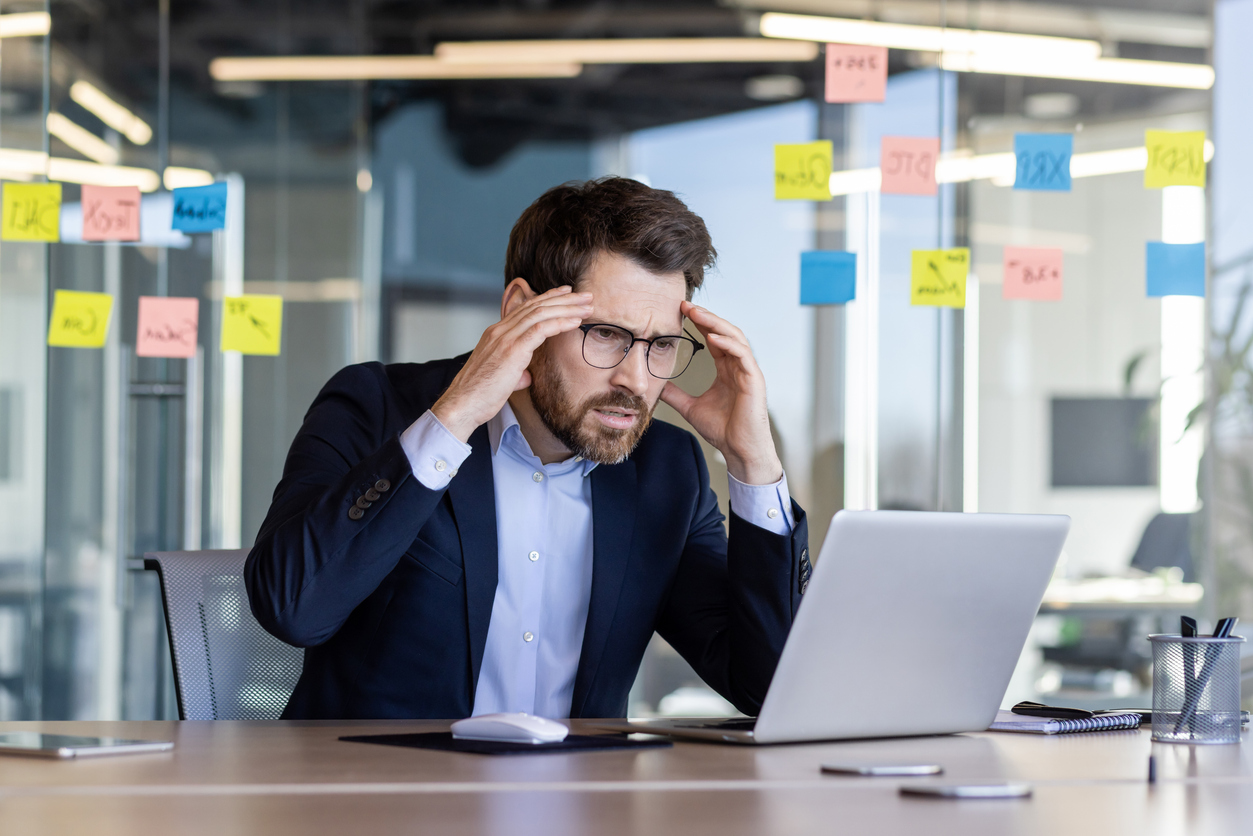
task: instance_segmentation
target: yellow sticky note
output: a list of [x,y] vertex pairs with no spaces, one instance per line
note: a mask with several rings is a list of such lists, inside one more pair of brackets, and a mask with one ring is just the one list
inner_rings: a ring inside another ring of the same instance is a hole
[[965,248],[953,248],[945,250],[916,250],[912,252],[911,271],[911,305],[919,305],[965,308],[966,282],[969,269],[969,250]]
[[224,298],[223,319],[221,337],[221,350],[257,355],[279,355],[281,345],[282,309],[282,297],[277,295],[245,295]]
[[833,146],[831,141],[819,141],[805,144],[780,144],[774,146],[775,199],[792,199],[828,201],[832,199],[829,182],[833,163]]
[[1201,131],[1176,132],[1155,130],[1147,130],[1145,143],[1148,153],[1148,161],[1143,182],[1146,188],[1159,188],[1176,185],[1197,186],[1204,187],[1206,183],[1206,165],[1204,159],[1205,132]]
[[62,189],[60,183],[19,183],[5,182],[3,186],[3,218],[0,236],[3,240],[55,242],[59,240],[59,221]]
[[114,300],[111,295],[103,293],[57,290],[55,293],[47,340],[48,346],[92,348],[101,348],[105,344]]

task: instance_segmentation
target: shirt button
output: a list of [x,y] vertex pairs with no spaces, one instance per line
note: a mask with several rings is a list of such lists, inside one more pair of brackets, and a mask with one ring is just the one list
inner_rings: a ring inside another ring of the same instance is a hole
[[450,472],[450,477],[454,477],[458,474],[458,470],[457,468],[453,468]]
[[525,642],[529,642],[533,641],[534,637],[533,633],[529,631],[523,633],[523,638]]
[[531,562],[536,562],[539,558],[539,553],[536,551],[529,552],[528,557]]
[[540,472],[534,472],[532,477],[534,482],[539,483],[543,481],[544,475]]
[[446,468],[446,463],[441,460],[437,460],[434,465],[436,470],[442,473]]
[[773,519],[777,517],[779,513],[777,509],[772,508],[767,511],[768,518]]
[[581,462],[584,458],[580,455],[576,455],[574,458],[575,463],[576,462]]

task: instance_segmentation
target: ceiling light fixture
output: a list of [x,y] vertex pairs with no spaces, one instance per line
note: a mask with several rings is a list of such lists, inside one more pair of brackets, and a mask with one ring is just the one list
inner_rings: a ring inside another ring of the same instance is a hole
[[143,192],[154,192],[160,187],[160,178],[155,171],[149,169],[116,165],[105,165],[91,162],[53,157],[48,160],[48,180],[83,184],[107,186],[136,186]]
[[57,112],[50,112],[46,118],[46,125],[48,132],[79,153],[98,163],[113,165],[118,164],[120,157],[119,151],[99,137]]
[[152,138],[152,129],[146,122],[87,81],[79,80],[72,84],[69,91],[71,99],[90,112],[111,128],[122,134],[132,143],[138,145],[146,145]]
[[25,13],[12,13],[0,15],[0,38],[31,36],[45,36],[49,34],[51,27],[51,21],[50,14],[46,12],[27,12]]
[[453,42],[439,43],[434,50],[436,58],[450,62],[517,63],[522,64],[561,61],[591,64],[696,63],[806,62],[818,58],[818,44],[804,41],[790,42],[748,37],[732,38],[583,39]]
[[550,59],[543,63],[466,63],[445,61],[432,56],[289,56],[285,57],[239,57],[214,59],[209,66],[210,75],[217,81],[333,81],[389,79],[420,79],[443,80],[466,79],[565,78],[578,76],[582,69],[581,64]]
[[1030,55],[1018,56],[1000,55],[964,54],[945,52],[940,59],[943,68],[950,71],[1130,84],[1138,85],[1207,90],[1213,86],[1215,79],[1214,69],[1210,65],[1111,58],[1102,58],[1086,61],[1062,62]]
[[210,185],[216,181],[213,174],[206,170],[174,166],[169,166],[164,169],[162,181],[166,189],[171,190],[178,188],[192,187]]

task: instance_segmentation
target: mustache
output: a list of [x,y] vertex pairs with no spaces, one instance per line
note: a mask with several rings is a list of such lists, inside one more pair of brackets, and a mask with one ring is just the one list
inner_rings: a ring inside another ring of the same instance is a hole
[[612,392],[594,396],[586,400],[583,405],[584,412],[595,409],[618,408],[632,410],[647,419],[651,416],[652,408],[644,398],[627,394],[623,392]]

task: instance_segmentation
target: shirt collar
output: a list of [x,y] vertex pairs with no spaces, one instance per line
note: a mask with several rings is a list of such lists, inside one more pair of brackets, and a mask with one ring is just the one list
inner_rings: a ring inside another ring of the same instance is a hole
[[[512,452],[529,462],[538,463],[538,459],[534,454],[522,433],[516,416],[507,400],[501,409],[488,423],[489,439],[493,458],[499,453],[503,445]],[[577,460],[581,467],[581,475],[586,476],[597,466],[595,462],[577,456]],[[559,467],[570,462],[553,463],[550,467]]]

